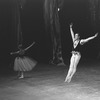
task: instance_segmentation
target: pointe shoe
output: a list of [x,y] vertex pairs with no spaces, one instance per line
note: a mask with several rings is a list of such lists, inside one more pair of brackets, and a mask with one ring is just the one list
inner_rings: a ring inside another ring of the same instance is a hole
[[25,77],[22,75],[18,78],[21,79]]
[[71,82],[71,78],[70,77],[67,81],[69,84]]
[[64,82],[70,83],[71,81],[71,77],[67,78],[66,78]]
[[68,77],[66,77],[64,82],[67,82]]

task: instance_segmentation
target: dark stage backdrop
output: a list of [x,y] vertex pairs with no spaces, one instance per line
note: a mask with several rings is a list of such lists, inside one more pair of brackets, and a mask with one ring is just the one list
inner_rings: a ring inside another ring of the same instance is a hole
[[[44,0],[26,0],[26,2],[24,6],[24,8],[21,14],[21,22],[23,35],[24,41],[23,43],[25,48],[26,47],[32,43],[34,41],[37,43],[31,48],[27,51],[26,55],[31,57],[35,59],[40,62],[44,61],[42,62],[48,61],[52,53],[50,52],[52,51],[51,44],[47,42],[44,24],[43,13],[43,6]],[[90,18],[88,4],[88,0],[65,0],[65,1],[64,5],[62,9],[59,13],[61,27],[61,31],[62,45],[63,55],[64,59],[69,59],[71,55],[72,41],[71,36],[69,30],[69,25],[72,21],[74,24],[73,29],[75,32],[79,32],[81,37],[84,38],[95,34],[94,28],[92,26],[90,22]],[[16,56],[10,56],[10,52],[12,51],[16,51],[17,49],[17,39],[16,34],[14,29],[15,27],[15,23],[14,19],[15,13],[14,15],[15,10],[15,6],[16,4],[15,0],[0,0],[0,63],[3,64],[9,64],[13,62],[15,57]],[[82,51],[82,57],[91,58],[96,58],[97,55],[99,51],[100,46],[99,48],[100,37],[98,36],[99,37],[95,39],[86,44],[87,45],[82,46],[81,53]]]

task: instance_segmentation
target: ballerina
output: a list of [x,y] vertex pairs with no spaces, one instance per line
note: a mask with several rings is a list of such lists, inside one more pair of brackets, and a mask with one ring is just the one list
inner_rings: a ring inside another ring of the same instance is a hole
[[82,45],[90,40],[95,39],[93,38],[97,37],[98,33],[97,33],[93,36],[86,39],[80,39],[80,37],[78,33],[74,34],[73,29],[72,28],[73,24],[70,24],[70,32],[72,37],[73,43],[72,56],[70,60],[70,65],[67,76],[66,77],[65,82],[68,82],[68,84],[71,80],[76,71],[76,69],[81,57],[81,52],[80,54],[79,49],[80,45]]
[[18,75],[19,79],[24,78],[24,72],[26,71],[30,71],[31,70],[36,66],[37,62],[34,60],[33,60],[30,58],[24,56],[25,52],[36,43],[34,41],[31,45],[24,49],[22,49],[22,44],[19,44],[18,48],[19,50],[15,52],[12,52],[9,54],[14,55],[12,54],[17,54],[19,55],[15,58],[14,65],[14,71],[18,71]]

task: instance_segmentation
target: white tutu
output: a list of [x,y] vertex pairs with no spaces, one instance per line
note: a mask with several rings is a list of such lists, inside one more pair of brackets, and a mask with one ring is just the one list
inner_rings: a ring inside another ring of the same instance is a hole
[[30,58],[26,57],[20,58],[22,57],[16,57],[15,59],[14,66],[14,70],[17,71],[30,71],[31,70],[36,66],[37,62],[34,60]]

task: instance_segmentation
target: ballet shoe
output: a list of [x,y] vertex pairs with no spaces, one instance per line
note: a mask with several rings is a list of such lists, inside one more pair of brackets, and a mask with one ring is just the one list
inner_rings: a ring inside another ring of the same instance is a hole
[[67,82],[68,79],[66,78],[64,82]]
[[64,82],[70,83],[71,81],[71,77],[67,78],[66,78]]
[[22,74],[19,78],[19,79],[23,79],[24,77]]
[[70,83],[71,82],[71,78],[70,77],[67,81],[67,83]]

